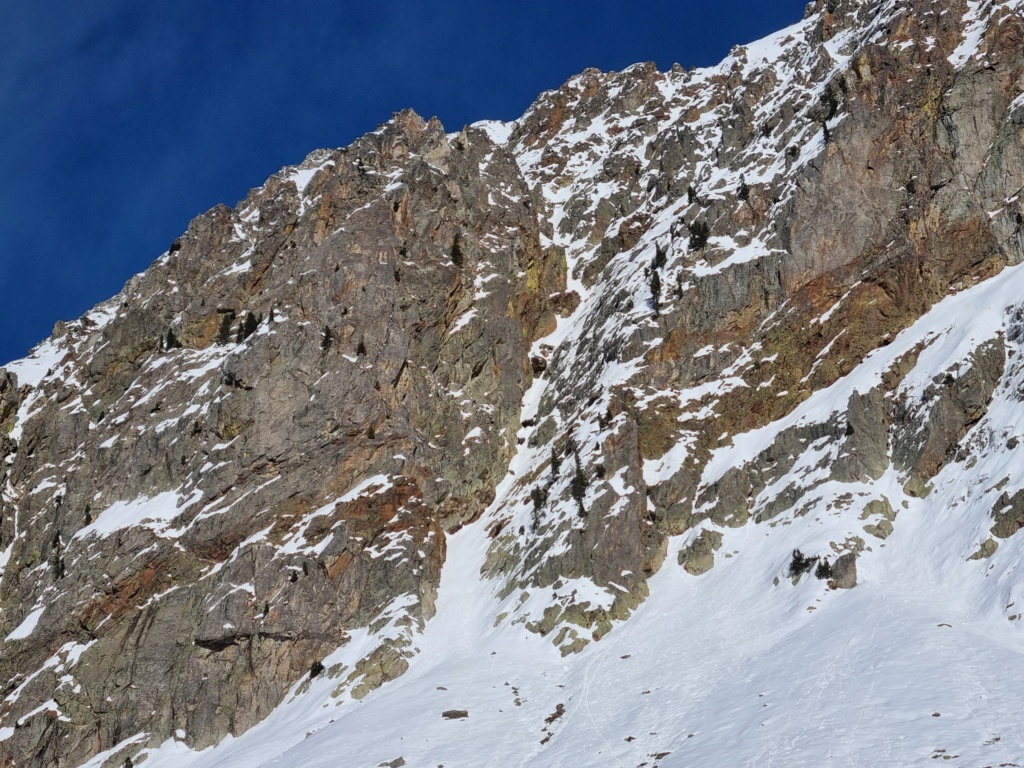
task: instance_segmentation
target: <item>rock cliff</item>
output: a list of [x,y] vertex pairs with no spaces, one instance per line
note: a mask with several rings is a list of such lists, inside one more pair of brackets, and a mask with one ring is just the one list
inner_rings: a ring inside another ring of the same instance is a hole
[[[479,577],[494,585],[497,626],[542,636],[564,655],[579,653],[614,631],[648,598],[653,575],[679,566],[694,580],[719,567],[731,529],[840,519],[819,558],[841,564],[833,581],[852,587],[860,558],[900,528],[900,512],[963,482],[973,467],[985,477],[968,501],[987,515],[974,557],[985,561],[1022,527],[1020,471],[991,469],[1019,443],[1015,418],[1001,404],[1018,403],[1023,320],[1007,274],[1024,259],[1024,8],[1018,0],[815,0],[801,23],[733,52],[717,68],[661,72],[645,63],[615,74],[589,70],[543,96],[513,124],[482,123],[453,134],[406,111],[344,150],[320,150],[271,178],[235,207],[209,210],[115,298],[63,325],[28,358],[1,369],[0,624],[0,765],[39,768],[79,765],[118,766],[172,741],[197,751],[246,732],[316,680],[329,679],[331,701],[355,701],[406,673],[432,615],[450,534],[467,525],[487,528],[487,550]],[[932,308],[986,286],[994,322],[964,299],[956,324],[943,325]],[[787,561],[764,564],[783,575]]]

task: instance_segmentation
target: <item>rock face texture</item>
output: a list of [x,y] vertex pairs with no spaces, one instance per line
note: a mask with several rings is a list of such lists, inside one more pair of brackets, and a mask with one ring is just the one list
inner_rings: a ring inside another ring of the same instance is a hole
[[[477,129],[449,138],[438,125],[406,112],[346,150],[314,153],[300,166],[272,178],[232,211],[219,207],[200,217],[152,268],[129,283],[122,294],[78,321],[56,329],[38,383],[22,385],[19,372],[2,380],[5,480],[2,539],[9,561],[1,583],[4,637],[43,607],[31,633],[6,643],[0,668],[5,687],[4,723],[21,723],[1,747],[6,765],[57,765],[83,760],[135,733],[189,733],[198,748],[245,730],[268,714],[294,682],[360,629],[396,611],[394,631],[341,683],[357,695],[402,673],[408,632],[431,614],[446,534],[486,508],[514,450],[522,394],[532,378],[528,344],[555,323],[550,300],[565,288],[565,258],[541,247],[533,200],[510,155]],[[74,684],[60,681],[76,659]]]
[[[304,679],[330,675],[338,697],[360,698],[406,671],[418,631],[431,617],[448,534],[487,513],[491,543],[484,572],[502,599],[519,596],[499,620],[544,635],[568,655],[603,637],[642,602],[675,540],[677,562],[694,579],[717,567],[727,529],[852,509],[859,527],[832,544],[839,587],[855,586],[857,556],[894,532],[904,500],[928,498],[943,467],[984,455],[1001,433],[990,417],[993,402],[1024,397],[1008,384],[1021,372],[1022,309],[986,336],[951,346],[936,333],[896,337],[941,301],[1024,261],[1024,27],[1020,2],[816,0],[801,24],[734,52],[719,67],[688,72],[638,65],[619,73],[586,72],[542,97],[514,124],[485,123],[451,134],[407,111],[344,150],[320,151],[276,175],[231,210],[220,206],[199,217],[152,267],[83,318],[60,326],[30,357],[0,370],[0,549],[4,565],[0,588],[0,766],[77,766],[103,752],[108,766],[174,738],[197,750],[244,732],[267,716]],[[1022,527],[1021,477],[991,486],[992,536],[1005,541]],[[361,648],[356,664],[331,661],[345,646]],[[855,370],[871,370],[869,388],[844,384]],[[989,558],[998,545],[988,538],[978,552]],[[508,475],[513,455],[527,471]]]

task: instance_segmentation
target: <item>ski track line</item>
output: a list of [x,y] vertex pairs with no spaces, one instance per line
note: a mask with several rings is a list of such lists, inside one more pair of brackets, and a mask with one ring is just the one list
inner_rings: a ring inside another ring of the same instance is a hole
[[[897,739],[885,739],[885,751],[889,759],[888,765],[895,766],[909,765],[906,753],[906,747],[904,743],[904,736]],[[890,595],[885,594],[885,602],[887,614],[890,619],[895,619],[895,613],[892,606],[892,601]],[[897,754],[897,746],[900,750]]]
[[[880,667],[872,670],[871,681],[866,698],[861,707],[861,711],[855,729],[855,734],[863,733],[864,723],[867,718],[868,708],[873,698],[881,671]],[[879,616],[874,625],[871,634],[866,643],[866,647],[870,648],[874,646],[874,641],[877,635],[879,628],[886,617],[892,617],[892,610],[889,602],[888,595],[883,595],[886,608],[886,616]]]
[[[840,677],[836,672],[841,660],[845,660],[845,655],[853,639],[852,634],[848,634],[842,649],[832,660],[823,671],[814,675],[812,680],[808,680],[807,692],[802,695],[793,711],[797,715],[805,710],[805,702],[814,697],[813,707],[806,716],[799,717],[803,723],[800,732],[792,742],[793,749],[801,749],[813,734],[822,732],[826,721],[816,719],[814,715],[823,711],[823,703],[831,681]],[[828,766],[834,765],[833,738],[832,728],[828,728]],[[756,762],[751,764],[752,768],[758,767]]]
[[[598,725],[593,715],[590,703],[590,693],[593,679],[592,672],[593,667],[605,658],[611,648],[606,648],[594,654],[594,658],[587,667],[584,676],[584,684],[582,694],[582,704],[586,706],[587,714],[591,726],[604,743],[609,751],[609,753],[616,761],[620,768],[623,768],[623,765],[616,756],[611,744],[607,739],[603,731]],[[579,709],[579,704],[575,709]]]

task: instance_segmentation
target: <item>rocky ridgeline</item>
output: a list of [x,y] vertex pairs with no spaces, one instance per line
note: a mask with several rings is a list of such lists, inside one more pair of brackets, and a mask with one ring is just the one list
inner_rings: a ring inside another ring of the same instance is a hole
[[[29,359],[0,370],[2,471],[0,616],[0,765],[74,766],[107,749],[109,765],[173,737],[199,749],[259,723],[303,678],[325,674],[337,681],[336,697],[359,697],[404,673],[433,604],[449,532],[482,516],[493,537],[486,570],[511,606],[500,619],[549,636],[567,654],[599,638],[641,602],[674,537],[686,537],[678,561],[695,576],[712,568],[726,528],[757,522],[790,524],[812,510],[847,514],[850,531],[828,554],[862,553],[894,530],[903,499],[928,496],[942,467],[1015,449],[991,404],[1020,401],[1020,310],[998,330],[940,355],[936,332],[896,338],[941,299],[1024,261],[1024,24],[1020,2],[818,0],[800,23],[705,70],[586,72],[546,95],[514,124],[480,124],[453,135],[407,111],[344,150],[320,151],[276,175],[236,207],[210,210],[117,297],[56,331]],[[978,490],[991,495],[992,529],[974,555],[984,559],[1024,525],[1020,483]],[[355,638],[366,651],[352,667],[322,661]],[[872,387],[855,388],[843,377],[869,369]]]
[[[565,287],[564,261],[541,248],[533,198],[510,155],[477,129],[453,136],[407,112],[346,150],[318,153],[266,182],[235,209],[217,208],[199,218],[147,272],[133,279],[119,296],[75,323],[62,327],[39,353],[49,367],[36,386],[19,386],[19,366],[2,391],[7,429],[2,544],[9,558],[2,584],[1,633],[9,639],[0,664],[5,683],[3,725],[15,729],[0,745],[7,761],[32,754],[32,765],[74,764],[139,732],[163,738],[181,730],[200,748],[245,730],[267,714],[293,684],[351,635],[398,610],[397,623],[360,668],[347,671],[338,687],[357,696],[402,672],[409,632],[430,615],[445,548],[444,534],[485,509],[515,447],[520,402],[531,377],[528,343],[554,325],[549,300]],[[30,632],[15,630],[40,607],[44,609]]]
[[[899,358],[871,393],[851,392],[797,424],[796,409],[852,371],[941,298],[1024,260],[1020,191],[1024,183],[1022,19],[1016,4],[822,2],[810,5],[804,22],[749,47],[738,47],[720,66],[707,70],[660,72],[646,64],[613,75],[589,71],[542,97],[514,127],[509,141],[528,179],[544,190],[551,227],[544,236],[567,251],[574,285],[586,299],[550,353],[545,388],[532,420],[533,470],[508,497],[490,562],[490,575],[505,578],[507,596],[521,590],[517,621],[548,634],[568,653],[605,633],[646,595],[645,579],[660,567],[670,537],[686,534],[692,542],[678,558],[695,575],[710,568],[724,528],[808,511],[815,504],[842,510],[855,505],[849,484],[897,473],[907,494],[919,496],[986,409],[1003,371],[1004,345],[995,337],[962,366],[970,375],[942,376],[925,392],[901,385],[921,349]],[[891,531],[895,500],[857,488],[856,504],[873,532]],[[752,461],[734,447],[738,435],[759,430],[770,438]],[[864,548],[863,523],[835,545],[836,553]],[[582,511],[573,496],[575,455],[585,471]],[[579,579],[604,587],[608,597],[595,600]],[[552,448],[568,471],[551,472]],[[709,460],[731,450],[736,466]]]

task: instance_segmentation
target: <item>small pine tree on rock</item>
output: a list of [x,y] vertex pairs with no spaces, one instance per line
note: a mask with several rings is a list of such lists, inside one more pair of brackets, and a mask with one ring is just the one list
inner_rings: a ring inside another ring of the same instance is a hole
[[256,317],[252,312],[247,312],[244,320],[240,323],[236,340],[239,344],[244,341],[252,335],[257,329],[259,322]]
[[665,248],[661,244],[657,244],[655,254],[652,265],[655,270],[659,270],[664,268],[667,262],[667,256]]
[[687,192],[688,202],[689,204],[700,203],[700,199],[694,186],[691,183],[688,187]]
[[817,579],[824,580],[831,578],[832,574],[831,564],[825,559],[821,559],[818,563],[814,574]]
[[741,202],[746,202],[749,198],[750,192],[750,188],[743,177],[741,175],[740,183],[737,194],[738,198]]
[[578,452],[574,452],[574,461],[575,465],[574,472],[570,485],[571,495],[577,504],[580,517],[586,517],[586,512],[583,503],[588,484],[587,478],[583,471]]
[[561,462],[559,454],[556,446],[552,445],[551,452],[551,470],[552,476],[557,477],[559,472]]
[[539,510],[547,500],[547,493],[539,486],[535,486],[531,491],[531,497],[535,510]]
[[333,342],[333,335],[329,326],[325,324],[322,330],[322,333],[320,345],[321,350],[325,351],[329,349]]
[[825,122],[826,121],[833,119],[838,112],[839,102],[834,92],[829,91],[822,95],[822,102],[826,110]]
[[653,270],[650,283],[651,297],[651,307],[655,317],[658,317],[660,313],[660,304],[661,284],[660,275],[657,270]]
[[699,251],[704,249],[708,242],[710,234],[710,227],[705,221],[696,221],[688,225],[689,233],[690,231],[689,247],[691,251]]
[[792,555],[791,561],[788,568],[788,575],[791,577],[796,577],[808,572],[813,568],[818,559],[817,557],[810,557],[806,556],[798,549],[794,549]]
[[230,311],[219,312],[220,318],[219,320],[218,331],[214,341],[218,344],[226,344],[230,341],[231,335],[231,328],[234,318],[234,312]]
[[461,245],[461,233],[457,232],[454,237],[450,254],[450,258],[455,266],[461,268],[464,263],[464,258]]
[[533,508],[531,518],[531,529],[535,534],[539,528],[540,516],[540,512],[547,499],[547,494],[545,490],[539,486],[535,486],[531,491],[531,497],[533,504]]
[[66,574],[66,570],[63,555],[64,546],[60,534],[56,532],[51,543],[50,564],[54,579],[57,580],[63,579]]

